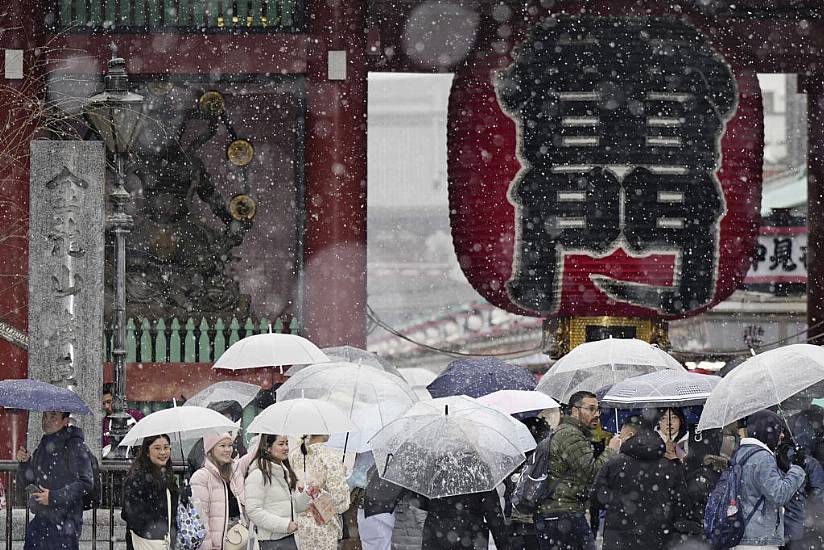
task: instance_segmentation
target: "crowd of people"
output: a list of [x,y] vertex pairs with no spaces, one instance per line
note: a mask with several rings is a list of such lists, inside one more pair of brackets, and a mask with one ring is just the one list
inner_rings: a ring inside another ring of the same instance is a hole
[[[706,503],[720,476],[732,463],[740,466],[741,482],[738,506],[747,520],[738,548],[805,550],[824,548],[824,471],[821,466],[822,410],[811,406],[787,419],[767,409],[751,414],[741,426],[695,433],[680,409],[667,409],[626,417],[618,433],[607,439],[599,438],[601,410],[595,394],[580,391],[572,396],[558,425],[551,428],[540,416],[523,419],[538,442],[549,436],[546,490],[534,513],[524,513],[513,506],[511,494],[521,472],[516,472],[494,491],[432,499],[414,495],[414,505],[427,512],[422,531],[422,549],[487,549],[489,532],[499,550],[594,550],[600,534],[603,550],[660,550],[709,548],[703,528]],[[245,550],[250,539],[259,550],[335,550],[352,538],[342,514],[363,504],[363,491],[377,475],[370,455],[360,455],[348,474],[339,452],[325,445],[329,436],[307,434],[292,449],[286,434],[256,436],[245,450],[235,432],[205,435],[189,456],[191,499],[208,531],[199,550]],[[82,430],[70,425],[68,413],[45,412],[42,418],[43,437],[33,454],[21,447],[17,453],[19,482],[27,486],[33,518],[27,527],[25,550],[78,548],[85,497],[94,488],[95,467],[85,448]],[[172,441],[167,434],[145,438],[136,453],[123,486],[123,509],[129,550],[157,550],[174,547],[178,503],[185,490],[172,469]],[[360,539],[354,547],[366,550],[391,549],[392,513],[366,517],[361,508],[357,514]],[[238,413],[229,406],[223,414]]]

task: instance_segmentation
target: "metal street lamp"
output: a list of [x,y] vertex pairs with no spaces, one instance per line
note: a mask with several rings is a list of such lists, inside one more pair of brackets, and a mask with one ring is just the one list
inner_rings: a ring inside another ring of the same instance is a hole
[[125,60],[117,56],[117,48],[112,44],[112,57],[109,61],[104,91],[90,98],[86,103],[85,112],[103,140],[108,150],[113,154],[115,162],[116,182],[109,196],[112,208],[106,222],[108,229],[114,234],[116,263],[114,308],[115,314],[115,327],[112,353],[114,366],[114,380],[113,411],[110,417],[110,437],[112,448],[109,456],[126,457],[118,445],[128,431],[127,425],[130,418],[126,410],[126,372],[125,368],[126,350],[126,274],[125,251],[126,238],[133,225],[132,217],[125,211],[131,197],[125,186],[125,164],[128,160],[129,148],[140,124],[143,97],[128,90],[128,76],[125,65]]

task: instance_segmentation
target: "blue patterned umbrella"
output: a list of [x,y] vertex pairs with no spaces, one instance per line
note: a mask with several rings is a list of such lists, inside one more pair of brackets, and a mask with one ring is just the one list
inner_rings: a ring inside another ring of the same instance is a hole
[[86,403],[73,391],[33,379],[11,379],[0,381],[0,407],[26,410],[31,411],[55,411],[84,414],[93,414]]
[[525,368],[504,362],[497,358],[489,357],[476,359],[458,359],[451,362],[447,367],[427,388],[433,398],[437,398],[455,395],[465,395],[476,398],[501,390],[535,390],[536,382],[534,375]]

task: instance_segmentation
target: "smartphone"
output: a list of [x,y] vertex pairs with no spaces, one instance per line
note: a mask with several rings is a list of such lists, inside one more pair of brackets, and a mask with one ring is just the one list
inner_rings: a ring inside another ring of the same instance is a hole
[[42,490],[39,485],[35,484],[28,484],[25,488],[26,492],[30,495],[33,493],[38,493],[42,492]]

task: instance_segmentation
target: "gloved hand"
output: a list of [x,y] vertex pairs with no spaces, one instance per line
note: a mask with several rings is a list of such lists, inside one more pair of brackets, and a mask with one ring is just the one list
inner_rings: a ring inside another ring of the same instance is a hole
[[781,442],[775,450],[776,461],[779,468],[782,472],[786,473],[792,464],[790,456],[792,453],[792,447],[790,444]]
[[797,446],[794,450],[794,454],[792,458],[792,464],[799,466],[803,469],[805,467],[806,451],[803,447]]

